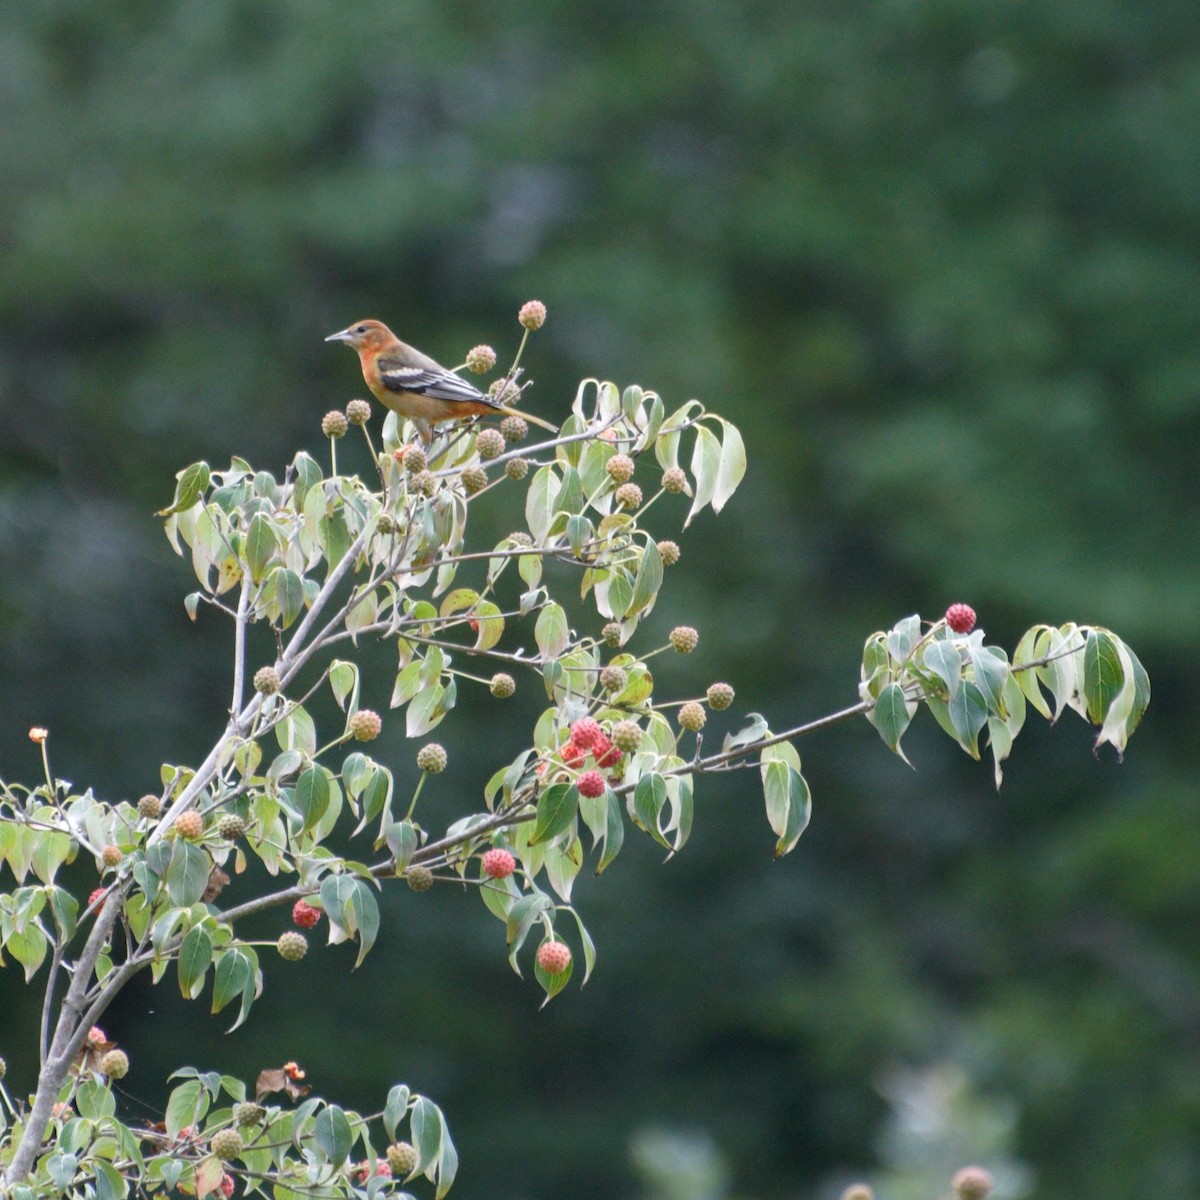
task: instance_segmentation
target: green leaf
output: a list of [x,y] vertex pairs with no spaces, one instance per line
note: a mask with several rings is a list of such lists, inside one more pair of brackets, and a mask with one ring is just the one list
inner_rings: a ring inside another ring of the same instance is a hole
[[537,471],[527,493],[525,511],[527,524],[535,542],[541,542],[545,537],[553,521],[557,508],[557,497],[562,485],[553,467],[545,466]]
[[922,661],[925,668],[946,683],[947,697],[953,696],[959,687],[962,673],[962,659],[955,643],[947,639],[940,639],[927,644],[923,652]]
[[569,639],[569,629],[565,611],[557,603],[550,603],[543,608],[538,617],[535,627],[535,639],[544,660],[554,660],[561,654]]
[[314,1126],[313,1139],[317,1147],[328,1161],[335,1166],[340,1166],[348,1158],[353,1142],[353,1135],[350,1123],[342,1109],[335,1105],[329,1105],[318,1114]]
[[278,541],[270,518],[259,512],[251,519],[246,537],[245,561],[252,580],[256,585],[262,581],[266,568],[278,550]]
[[651,771],[641,777],[636,784],[633,800],[634,813],[639,824],[667,849],[671,849],[670,844],[659,829],[659,815],[666,800],[666,782],[661,774]]
[[563,473],[562,483],[555,501],[556,512],[563,512],[572,515],[581,513],[585,506],[586,500],[579,475],[573,467],[567,466]]
[[22,929],[15,930],[8,936],[5,946],[15,959],[24,967],[26,983],[32,978],[44,960],[48,946],[48,939],[36,923],[30,923]]
[[103,1159],[93,1158],[90,1166],[96,1171],[96,1200],[125,1200],[129,1192],[129,1184],[125,1177],[109,1162]]
[[158,512],[158,516],[166,516],[189,509],[195,505],[209,485],[211,474],[209,466],[206,462],[199,462],[189,466],[177,474],[177,484],[174,500],[171,506]]
[[744,445],[740,434],[736,427],[722,419],[723,434],[716,480],[711,503],[714,513],[720,512],[743,478],[746,470],[746,455]]
[[481,651],[491,650],[500,640],[505,630],[505,621],[500,610],[494,603],[485,600],[479,602],[472,613],[478,627],[475,649]]
[[207,852],[200,847],[178,838],[173,845],[170,863],[166,872],[165,881],[172,904],[186,908],[200,901],[207,886],[212,864]]
[[1087,634],[1083,657],[1083,691],[1088,717],[1094,724],[1102,724],[1113,701],[1120,692],[1125,682],[1125,672],[1119,657],[1116,639],[1105,630],[1090,629]]
[[792,850],[807,827],[811,816],[811,796],[807,783],[796,767],[780,758],[761,762],[760,767],[768,822],[778,837],[774,851],[774,858],[782,857]]
[[977,761],[979,754],[977,742],[979,732],[987,722],[988,716],[987,704],[979,688],[971,681],[965,680],[955,696],[947,705],[947,711],[959,744]]
[[174,1089],[169,1096],[165,1116],[165,1122],[168,1135],[175,1138],[183,1128],[190,1126],[194,1128],[199,1126],[210,1105],[209,1095],[198,1079],[189,1079]]
[[625,831],[621,805],[615,794],[606,787],[607,815],[604,837],[604,847],[595,874],[600,875],[615,858],[622,847]]
[[281,627],[286,629],[294,622],[304,608],[305,599],[303,581],[296,572],[286,568],[281,568],[275,572],[275,599],[279,609]]
[[697,425],[696,430],[696,440],[691,461],[691,472],[696,481],[696,488],[692,505],[684,524],[685,528],[690,524],[695,515],[711,502],[715,493],[720,465],[721,447],[715,435],[705,425]]
[[648,539],[638,567],[634,583],[632,596],[626,609],[618,615],[623,618],[646,610],[653,604],[663,580],[663,565],[661,557],[654,540]]
[[395,1085],[389,1091],[383,1112],[383,1118],[384,1126],[390,1141],[396,1141],[396,1131],[407,1112],[411,1093],[409,1088],[405,1085]]
[[529,840],[531,845],[550,840],[566,830],[574,820],[578,803],[578,791],[574,784],[567,783],[557,783],[546,788],[539,796],[534,830]]
[[877,729],[886,745],[904,761],[909,762],[900,747],[900,740],[912,719],[912,711],[903,689],[899,684],[890,683],[883,688],[875,705],[868,713],[868,718]]
[[418,836],[416,828],[410,820],[391,823],[385,831],[385,841],[396,862],[396,873],[401,873],[408,865],[418,846]]
[[1009,668],[1004,651],[997,647],[986,647],[970,644],[968,651],[974,674],[974,681],[983,696],[990,713],[1004,717],[1003,693],[1009,676]]
[[186,935],[180,948],[176,964],[180,990],[185,999],[195,999],[203,989],[206,973],[213,959],[213,945],[212,938],[202,926],[195,926]]
[[1044,656],[1044,648],[1048,641],[1049,628],[1043,624],[1031,628],[1022,636],[1013,655],[1013,672],[1018,684],[1028,701],[1046,718],[1050,718],[1051,712],[1039,685],[1037,672],[1033,669],[1017,670],[1021,667]]
[[372,590],[362,597],[354,606],[347,615],[345,619],[345,629],[354,637],[377,620],[379,603],[378,595]]
[[765,718],[758,714],[752,713],[748,715],[748,724],[736,733],[727,734],[723,740],[722,752],[727,753],[732,750],[738,749],[761,740],[769,733],[768,723]]
[[76,1106],[81,1117],[90,1121],[99,1121],[115,1114],[115,1098],[110,1089],[93,1079],[85,1079],[79,1086],[76,1093]]
[[914,614],[899,621],[887,637],[887,649],[892,659],[899,663],[904,663],[920,639],[920,615]]
[[293,800],[302,820],[301,832],[309,832],[318,824],[327,809],[330,798],[330,784],[324,768],[314,765],[305,770],[297,779],[293,795]]
[[549,907],[551,902],[548,896],[540,892],[533,892],[522,897],[511,907],[506,927],[506,943],[515,951],[519,949],[530,929],[541,913]]
[[253,971],[249,961],[243,950],[235,946],[226,950],[218,960],[214,976],[214,986],[211,1012],[215,1014],[221,1011],[234,998],[242,995],[245,990],[253,985]]
[[336,700],[343,712],[347,710],[347,698],[351,699],[351,710],[356,709],[359,689],[359,673],[357,665],[352,661],[334,660],[329,666],[329,681]]
[[295,749],[307,755],[313,755],[317,749],[315,725],[311,717],[302,706],[296,705],[285,718],[275,726],[276,739],[283,751]]

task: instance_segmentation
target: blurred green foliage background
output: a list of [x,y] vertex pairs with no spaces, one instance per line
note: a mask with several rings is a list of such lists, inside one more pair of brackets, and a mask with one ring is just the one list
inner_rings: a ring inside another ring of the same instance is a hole
[[[143,980],[105,1024],[134,1059],[127,1092],[153,1108],[180,1063],[244,1072],[298,1058],[321,1094],[367,1109],[401,1078],[444,1104],[464,1159],[457,1196],[832,1196],[853,1173],[873,1176],[886,1196],[935,1195],[948,1147],[1001,1169],[1009,1192],[1103,1200],[1200,1194],[1200,840],[1196,796],[1200,608],[1196,471],[1200,423],[1200,9],[1182,0],[885,0],[881,3],[679,0],[326,4],[311,0],[44,0],[0,8],[0,775],[37,776],[29,725],[49,725],[56,772],[115,800],[157,788],[158,763],[195,761],[223,722],[228,633],[210,612],[189,624],[181,596],[195,585],[152,519],[186,462],[240,454],[277,471],[300,445],[323,455],[319,416],[361,391],[353,361],[321,337],[369,315],[448,363],[482,340],[512,352],[519,303],[538,296],[551,314],[526,356],[534,412],[564,413],[581,375],[656,388],[672,406],[696,395],[744,430],[751,475],[725,514],[696,521],[655,618],[701,628],[701,650],[661,676],[672,690],[726,679],[778,728],[853,702],[862,640],[905,614],[971,601],[990,637],[1010,646],[1030,623],[1071,619],[1114,627],[1147,664],[1155,697],[1124,765],[1093,759],[1082,722],[1028,726],[1000,791],[926,720],[909,735],[910,772],[862,721],[802,744],[816,815],[793,857],[775,864],[756,786],[738,776],[701,782],[694,841],[669,865],[645,839],[576,894],[601,947],[597,977],[545,1009],[504,964],[502,931],[472,895],[388,893],[379,946],[355,976],[346,946],[269,968],[264,1002],[238,1033]],[[519,744],[540,704],[529,687],[507,706],[468,696],[441,731],[453,765],[423,800],[426,822],[444,823],[479,803],[481,783]],[[4,1053],[17,1095],[32,1087],[34,992],[11,966],[0,974]],[[390,656],[370,653],[364,703],[386,709]],[[414,752],[393,720],[378,749],[403,777]],[[492,516],[498,535],[517,523],[516,508]]]

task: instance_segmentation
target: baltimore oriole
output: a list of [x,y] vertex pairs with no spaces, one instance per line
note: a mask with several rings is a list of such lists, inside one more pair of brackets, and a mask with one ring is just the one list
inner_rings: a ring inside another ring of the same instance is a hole
[[413,422],[425,444],[430,442],[434,424],[474,416],[496,414],[521,417],[555,433],[556,426],[528,413],[519,413],[482,392],[469,382],[396,337],[387,326],[376,320],[364,320],[326,338],[326,342],[343,342],[358,352],[365,383],[380,402]]

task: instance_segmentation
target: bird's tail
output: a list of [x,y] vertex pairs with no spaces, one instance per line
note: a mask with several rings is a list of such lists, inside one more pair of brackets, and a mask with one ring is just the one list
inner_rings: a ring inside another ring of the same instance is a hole
[[530,413],[519,411],[504,405],[495,405],[496,410],[507,416],[515,416],[537,425],[554,433],[559,432],[558,427]]

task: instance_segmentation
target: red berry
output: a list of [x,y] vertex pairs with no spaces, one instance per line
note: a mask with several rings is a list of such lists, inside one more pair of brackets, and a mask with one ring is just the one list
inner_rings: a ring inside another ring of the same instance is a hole
[[292,910],[292,915],[294,923],[301,928],[311,928],[319,922],[321,915],[321,910],[311,905],[306,900],[302,899],[297,901]]
[[598,767],[609,767],[615,765],[620,761],[621,751],[615,747],[607,736],[602,733],[593,749],[593,754]]
[[581,762],[586,759],[588,753],[587,749],[578,745],[572,740],[568,740],[561,749],[560,753],[564,764],[570,766]]
[[945,620],[950,629],[959,634],[967,634],[973,629],[976,623],[976,614],[973,608],[964,603],[955,603],[948,608],[945,615]]
[[554,941],[547,941],[540,946],[537,953],[537,963],[543,971],[550,975],[558,975],[565,971],[571,962],[571,953],[569,947],[563,943]]
[[233,1196],[235,1186],[233,1178],[227,1174],[223,1174],[220,1183],[220,1189],[224,1197],[228,1200]]
[[604,778],[599,770],[588,770],[579,776],[577,783],[578,790],[582,796],[593,798],[603,795],[605,788]]
[[104,896],[106,892],[105,888],[102,887],[94,889],[89,896],[87,906],[90,908],[98,903]]
[[[363,1161],[357,1168],[355,1172],[356,1182],[365,1183],[370,1175],[370,1165],[368,1161]],[[384,1177],[391,1177],[392,1173],[389,1163],[384,1159],[377,1159],[374,1175]]]
[[516,863],[513,855],[508,850],[498,847],[486,851],[482,858],[482,866],[487,875],[494,879],[505,879],[514,872]]
[[570,739],[575,745],[583,749],[590,749],[594,748],[599,738],[603,737],[603,732],[598,722],[591,718],[583,718],[578,720],[571,726]]

